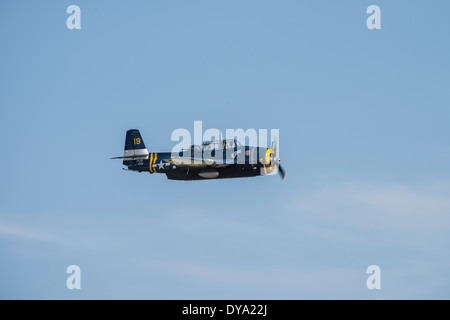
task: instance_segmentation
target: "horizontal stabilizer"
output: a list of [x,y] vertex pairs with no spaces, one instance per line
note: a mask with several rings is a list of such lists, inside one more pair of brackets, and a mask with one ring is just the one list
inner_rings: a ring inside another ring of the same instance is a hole
[[114,157],[109,159],[133,159],[142,158],[144,159],[148,157],[148,155],[144,154],[140,155],[134,155],[119,157]]

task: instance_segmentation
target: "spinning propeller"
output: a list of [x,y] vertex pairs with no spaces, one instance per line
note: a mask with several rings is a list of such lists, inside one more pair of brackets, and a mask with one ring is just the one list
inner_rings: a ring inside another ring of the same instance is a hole
[[[276,143],[275,140],[272,144],[272,148],[271,149],[267,149],[267,152],[265,160],[261,159],[260,161],[263,165],[265,173],[268,174],[272,173],[275,169],[275,168],[278,169],[278,173],[279,173],[283,181],[284,182],[286,178],[286,173],[285,171],[280,164],[281,159],[277,156],[277,152],[278,148]],[[266,166],[269,166],[268,171],[266,167]]]
[[276,143],[275,140],[272,144],[272,151],[270,155],[270,162],[271,166],[275,165],[276,166],[281,177],[283,181],[284,182],[286,178],[286,173],[280,164],[280,159],[277,155],[277,150],[278,148]]

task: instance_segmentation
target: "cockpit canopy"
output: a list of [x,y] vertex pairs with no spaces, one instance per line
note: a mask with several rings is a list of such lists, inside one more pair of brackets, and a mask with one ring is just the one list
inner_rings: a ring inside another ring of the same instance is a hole
[[218,140],[203,142],[202,146],[204,150],[223,149],[233,149],[237,147],[242,146],[241,145],[237,139],[227,139],[225,140]]
[[186,150],[187,152],[196,153],[202,151],[207,151],[229,149],[234,149],[238,147],[242,146],[237,139],[228,139],[224,140],[218,140],[203,142],[201,146],[197,145],[192,145]]

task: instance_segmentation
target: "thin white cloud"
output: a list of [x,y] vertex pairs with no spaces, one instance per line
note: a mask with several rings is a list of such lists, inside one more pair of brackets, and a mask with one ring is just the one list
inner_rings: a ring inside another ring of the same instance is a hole
[[439,244],[443,239],[446,245],[450,244],[447,236],[450,231],[450,184],[438,183],[419,186],[411,186],[395,184],[381,185],[375,185],[352,183],[353,184],[330,184],[307,192],[299,193],[287,208],[286,218],[293,227],[305,233],[319,237],[331,238],[335,240],[370,243],[385,243],[394,239],[401,243],[409,243],[413,245]]
[[47,233],[41,230],[33,229],[0,221],[0,237],[6,238],[23,239],[32,240],[47,241],[54,242],[57,240],[51,236]]
[[58,232],[55,230],[66,230],[58,224],[47,226],[36,223],[30,228],[31,221],[25,222],[21,221],[21,219],[15,219],[19,221],[15,221],[11,222],[9,218],[8,221],[0,220],[0,239],[8,239],[15,242],[21,241],[25,243],[33,245],[36,244],[49,244],[53,246],[64,247],[93,247],[95,240],[94,238],[91,242],[89,237],[84,236],[82,237],[73,232],[69,233]]
[[448,288],[448,277],[439,274],[440,268],[432,263],[420,260],[408,260],[406,265],[393,267],[381,266],[382,278],[382,290],[378,292],[367,289],[366,282],[369,275],[365,272],[367,267],[360,265],[349,267],[326,266],[317,264],[282,265],[278,264],[266,265],[251,265],[217,264],[202,261],[164,260],[136,260],[135,265],[146,271],[174,277],[193,286],[205,289],[230,292],[233,299],[244,299],[250,297],[258,299],[300,299],[319,298],[342,299],[422,299],[434,294],[441,288]]

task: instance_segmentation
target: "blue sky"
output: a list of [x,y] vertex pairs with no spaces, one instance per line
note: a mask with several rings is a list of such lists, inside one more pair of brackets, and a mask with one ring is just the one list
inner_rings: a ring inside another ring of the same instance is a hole
[[[445,1],[281,1],[135,1],[72,1],[2,1],[0,5],[0,139],[3,151],[0,161],[0,298],[38,299],[123,298],[156,299],[300,299],[304,298],[389,299],[450,299],[450,167],[450,90],[449,4]],[[125,130],[138,127],[148,148],[153,151],[171,150],[175,143],[169,140],[173,129],[193,129],[194,120],[202,120],[205,128],[280,129],[280,155],[288,175],[285,184],[278,177],[192,182],[168,181],[165,176],[122,172],[121,163],[108,158],[122,154]],[[381,267],[382,290],[372,292],[366,288],[366,267],[375,264]],[[66,289],[66,267],[75,263],[81,267],[81,291]],[[370,31],[366,27],[368,5],[379,4],[382,14],[382,30]],[[81,30],[66,29],[66,8],[73,3],[81,7]]]

